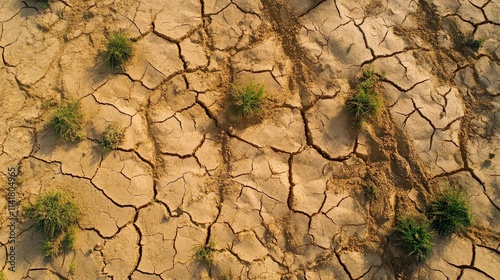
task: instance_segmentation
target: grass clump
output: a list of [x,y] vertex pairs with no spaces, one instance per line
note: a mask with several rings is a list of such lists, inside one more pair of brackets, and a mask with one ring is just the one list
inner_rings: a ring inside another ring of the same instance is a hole
[[129,38],[124,35],[125,34],[118,32],[114,32],[110,37],[107,44],[106,50],[104,53],[104,59],[107,64],[111,69],[116,70],[123,70],[125,62],[129,60],[132,55],[133,50],[132,49],[132,43]]
[[450,233],[463,231],[466,228],[471,225],[471,207],[469,201],[465,192],[457,190],[447,189],[441,194],[429,205],[427,214],[431,222],[432,227],[441,235],[451,234]]
[[66,141],[74,141],[82,139],[84,137],[83,128],[84,120],[84,116],[80,109],[80,101],[75,101],[63,105],[53,113],[51,123],[59,137]]
[[59,192],[49,192],[38,197],[36,201],[33,205],[24,208],[28,217],[32,218],[35,222],[35,226],[46,235],[47,239],[42,242],[42,248],[46,257],[57,257],[63,251],[71,250],[74,246],[76,229],[76,224],[79,218],[80,214],[79,210],[75,203],[67,196]]
[[50,238],[52,239],[61,233],[66,231],[76,224],[79,218],[80,213],[78,208],[74,202],[68,197],[60,192],[49,192],[38,197],[38,198],[34,204],[25,208],[28,217],[32,218],[35,222],[35,226]]
[[37,2],[42,3],[42,4],[44,7],[48,7],[49,3],[49,0],[36,0]]
[[106,128],[103,134],[103,138],[100,144],[104,149],[105,150],[111,150],[116,149],[118,145],[123,141],[124,135],[123,129],[122,129],[116,124],[114,123],[110,123]]
[[57,105],[57,101],[52,97],[51,97],[47,99],[42,102],[41,108],[45,110],[55,107]]
[[203,263],[210,265],[212,261],[213,255],[214,250],[215,252],[215,243],[211,242],[206,245],[203,245],[196,248],[195,257],[197,260]]
[[464,45],[466,46],[475,52],[477,52],[482,45],[484,44],[485,40],[484,38],[476,39],[475,39],[473,34],[471,34],[464,39]]
[[42,248],[46,257],[50,258],[59,256],[61,252],[61,249],[60,242],[58,242],[58,240],[47,240],[42,242]]
[[262,112],[262,107],[267,97],[266,93],[264,89],[264,85],[256,84],[253,82],[249,82],[243,85],[234,85],[232,89],[231,102],[231,108],[234,114],[240,117],[248,117],[256,115]]
[[61,252],[66,251],[73,249],[75,240],[76,239],[75,232],[75,226],[68,228],[68,231],[63,234],[60,234],[58,237],[46,240],[42,242],[42,248],[46,257],[50,258],[59,256]]
[[413,256],[419,261],[424,260],[431,251],[433,246],[432,240],[432,236],[430,226],[428,222],[424,220],[418,221],[411,217],[406,218],[399,218],[398,223],[395,229],[395,236],[397,240],[398,244],[408,251],[408,256]]
[[363,185],[365,197],[369,200],[376,199],[379,191],[376,185],[370,180]]
[[0,270],[0,280],[7,280],[7,278],[2,270],[1,272]]
[[376,84],[378,80],[376,71],[370,66],[365,69],[363,77],[360,82],[357,86],[355,94],[347,100],[346,105],[347,105],[347,109],[354,117],[354,121],[357,126],[360,126],[362,122],[368,119],[377,115],[381,107],[382,102],[376,89]]
[[76,238],[76,228],[77,227],[73,226],[66,231],[61,241],[61,245],[64,250],[69,250],[73,249]]
[[74,275],[76,270],[76,265],[74,261],[74,259],[70,264],[69,269],[69,273],[70,275]]

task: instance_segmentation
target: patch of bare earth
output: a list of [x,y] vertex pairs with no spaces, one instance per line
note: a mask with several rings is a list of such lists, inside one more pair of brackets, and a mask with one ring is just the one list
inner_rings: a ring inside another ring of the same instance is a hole
[[[413,1],[391,0],[199,0],[157,1],[137,0],[49,1],[48,7],[35,0],[5,0],[0,3],[0,204],[0,262],[7,279],[500,279],[500,89],[499,0],[431,0]],[[435,248],[426,261],[418,263],[398,247],[390,236],[398,215],[424,215],[426,204],[450,184],[465,189],[472,204],[473,226],[464,233],[434,237]],[[39,242],[44,237],[25,216],[21,206],[34,201],[39,194],[58,189],[74,197],[83,215],[78,224],[75,248],[53,259],[45,258]],[[356,129],[344,103],[353,93],[364,68],[371,64],[379,73],[384,106],[377,118]],[[269,96],[262,115],[252,120],[240,119],[230,114],[228,100],[231,84],[253,81],[264,84]],[[86,119],[84,140],[70,143],[59,140],[49,121],[58,103],[79,100]],[[133,40],[133,55],[122,71],[109,72],[102,57],[108,35],[121,30]],[[8,167],[18,168],[16,188],[15,270],[9,260],[10,225]],[[124,138],[116,150],[106,151],[99,145],[104,130],[112,122],[124,129]],[[209,263],[197,260],[197,250],[205,245],[211,250]],[[464,43],[470,35],[485,41],[476,52]]]

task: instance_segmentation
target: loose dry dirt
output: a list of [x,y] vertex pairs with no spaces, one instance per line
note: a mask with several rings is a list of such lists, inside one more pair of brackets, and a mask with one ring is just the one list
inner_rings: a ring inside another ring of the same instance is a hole
[[[0,260],[7,279],[500,279],[500,1],[496,0],[287,0],[56,0],[46,7],[32,0],[3,0],[0,4],[0,186],[1,194]],[[58,189],[72,195],[83,213],[74,250],[51,260],[45,259],[39,242],[43,237],[20,212],[17,227],[15,272],[9,271],[9,227],[7,193],[8,166],[19,168],[16,195],[17,206],[33,202],[40,193]],[[390,236],[397,215],[423,214],[426,203],[450,184],[466,189],[473,206],[474,226],[465,233],[435,238],[436,245],[429,259],[418,265],[394,244]],[[383,75],[381,85],[385,106],[378,118],[357,131],[345,109],[345,100],[353,91],[364,67],[370,64]],[[252,80],[265,84],[271,98],[263,116],[258,120],[240,121],[227,113],[227,98],[231,84]],[[80,99],[86,118],[86,139],[75,143],[61,142],[47,123],[58,103]],[[101,55],[109,33],[122,30],[133,39],[134,56],[122,73],[112,74],[104,67]],[[125,128],[125,140],[116,151],[106,152],[99,146],[101,134],[111,121]],[[206,266],[194,258],[196,246],[215,243],[212,263]],[[466,47],[463,40],[471,33],[486,40],[477,53]],[[375,185],[375,196],[368,197],[365,186]]]

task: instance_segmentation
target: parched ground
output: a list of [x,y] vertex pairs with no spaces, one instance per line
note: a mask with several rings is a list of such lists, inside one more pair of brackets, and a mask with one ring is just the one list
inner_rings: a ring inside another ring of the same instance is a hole
[[[16,241],[16,272],[10,272],[8,262],[0,262],[9,279],[500,279],[500,1],[496,0],[146,0],[56,0],[47,8],[32,0],[3,0],[0,4],[0,169],[1,199],[0,257],[5,260],[10,249],[7,203],[7,167],[19,167],[16,198],[19,206],[35,200],[38,194],[57,189],[72,195],[83,213],[74,250],[51,260],[45,259],[40,245],[41,235],[20,212]],[[465,233],[434,238],[436,245],[430,257],[420,265],[398,248],[390,237],[396,216],[423,214],[427,202],[449,185],[465,188],[473,205],[474,226]],[[385,106],[378,118],[356,131],[344,106],[364,68],[371,64],[383,77],[380,82]],[[241,121],[227,113],[227,99],[231,84],[253,80],[265,84],[271,98],[259,120]],[[47,124],[58,103],[79,99],[86,117],[86,139],[75,143],[64,143]],[[104,50],[107,36],[114,31],[125,31],[133,40],[134,55],[122,73],[112,74],[104,66],[100,53]],[[104,129],[112,121],[125,128],[125,139],[118,149],[107,153],[99,145]],[[194,259],[196,247],[215,243],[212,263],[208,266]],[[471,33],[486,40],[477,53],[465,46],[464,40]],[[375,194],[370,196],[366,189],[374,185]]]

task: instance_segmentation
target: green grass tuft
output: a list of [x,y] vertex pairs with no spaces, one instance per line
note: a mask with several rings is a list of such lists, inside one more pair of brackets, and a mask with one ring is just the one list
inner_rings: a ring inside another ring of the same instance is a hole
[[74,141],[82,139],[84,136],[83,128],[84,122],[84,116],[80,109],[80,101],[75,101],[63,105],[53,113],[51,123],[59,137],[66,141]]
[[363,78],[366,80],[371,80],[375,78],[376,78],[377,72],[372,64],[369,64],[363,71]]
[[71,226],[65,233],[64,236],[61,241],[61,247],[66,251],[72,250],[73,249],[76,238],[76,228],[75,226]]
[[485,42],[485,38],[475,39],[473,34],[472,34],[468,36],[467,36],[464,41],[464,45],[466,46],[475,52],[477,52],[484,43]]
[[256,84],[252,82],[249,82],[243,85],[234,85],[232,90],[231,101],[231,108],[234,114],[240,117],[250,117],[258,114],[262,112],[262,107],[267,97],[264,89],[264,85]]
[[471,225],[471,207],[465,192],[457,190],[447,189],[435,199],[429,206],[427,215],[431,221],[432,226],[441,236],[455,232],[459,232],[464,230]]
[[131,58],[133,50],[132,47],[132,43],[128,37],[121,33],[117,32],[112,34],[108,41],[106,49],[104,53],[104,59],[108,66],[114,70],[124,70],[124,64]]
[[79,210],[75,203],[67,196],[59,192],[50,192],[39,196],[34,204],[25,208],[28,217],[32,218],[35,222],[35,226],[42,231],[45,235],[51,239],[53,239],[61,233],[66,231],[76,224],[79,218],[80,214]]
[[42,242],[42,250],[44,251],[44,255],[49,258],[51,258],[59,256],[61,252],[61,246],[60,241],[56,239],[57,240],[47,240]]
[[42,3],[44,7],[48,7],[49,3],[49,0],[35,0],[38,2]]
[[363,185],[365,197],[369,200],[376,199],[377,197],[379,192],[378,188],[373,181],[369,180]]
[[197,247],[196,250],[195,256],[197,260],[203,263],[205,263],[209,265],[211,264],[213,256],[213,252],[215,251],[215,243],[211,242],[209,244]]
[[348,112],[350,112],[354,117],[354,123],[359,127],[364,121],[377,115],[380,110],[382,103],[381,99],[376,89],[377,78],[377,74],[374,69],[370,66],[365,69],[363,77],[361,81],[356,88],[356,92],[353,96],[348,99],[346,103]]
[[395,229],[395,236],[398,243],[397,244],[401,246],[408,251],[408,255],[413,256],[419,261],[424,260],[431,251],[433,246],[432,240],[432,236],[429,223],[425,220],[421,221],[417,221],[411,217],[406,218],[399,218],[398,222]]
[[116,149],[118,145],[123,141],[124,135],[123,129],[119,128],[117,124],[113,123],[110,123],[106,128],[103,134],[103,138],[100,144],[104,149],[105,150],[111,150]]
[[74,261],[74,259],[70,264],[68,273],[71,275],[74,275],[76,270],[76,265]]

